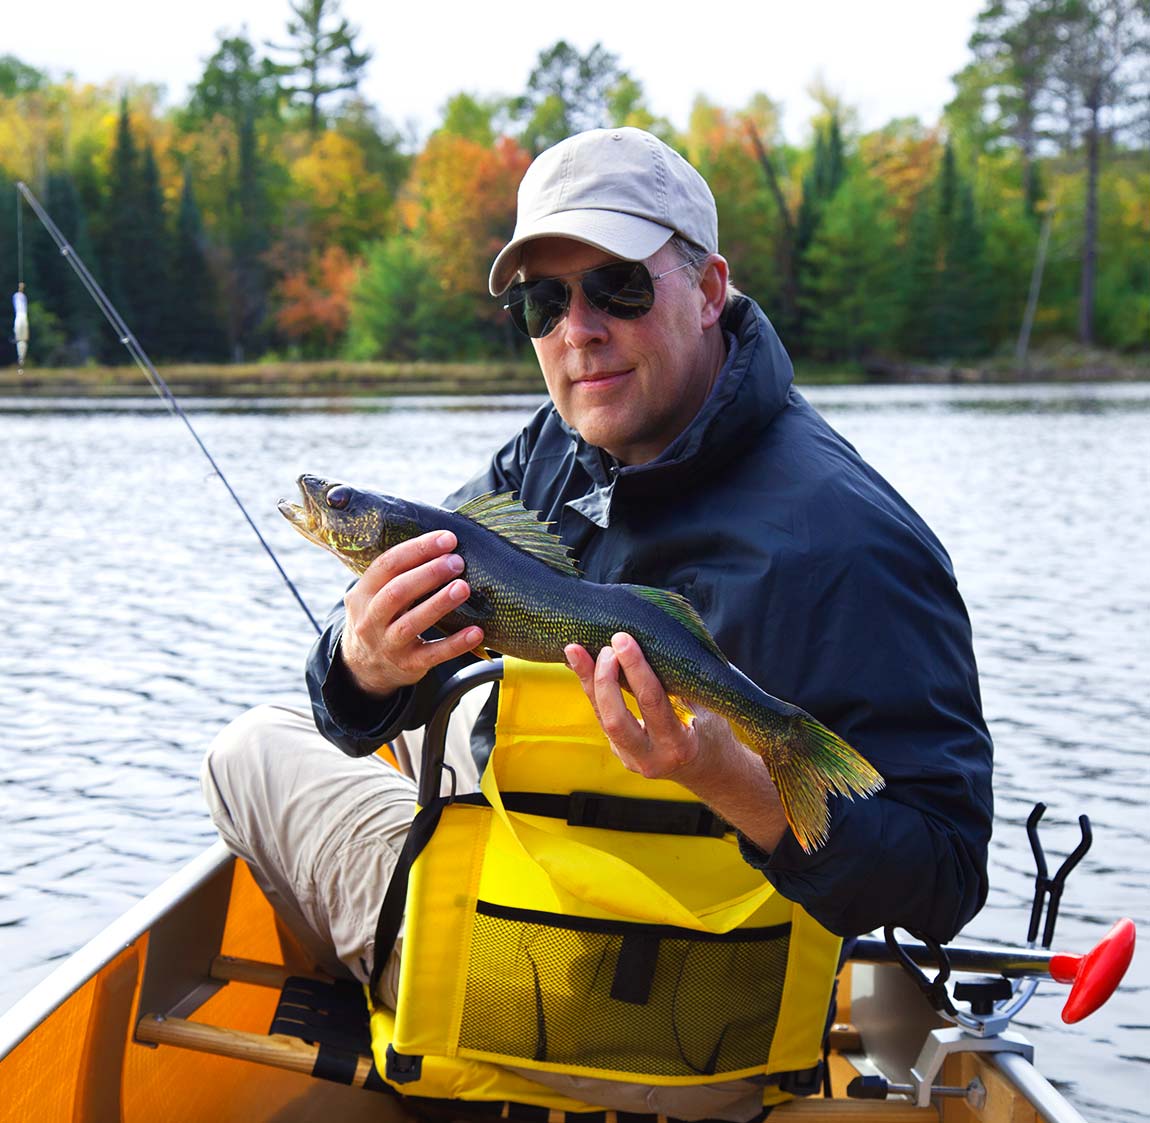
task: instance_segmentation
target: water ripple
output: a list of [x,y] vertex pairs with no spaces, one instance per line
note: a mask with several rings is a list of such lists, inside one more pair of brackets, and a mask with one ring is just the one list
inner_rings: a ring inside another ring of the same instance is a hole
[[[302,695],[301,669],[313,633],[222,488],[174,420],[151,402],[35,402],[1,399],[0,422],[9,479],[0,496],[0,520],[6,529],[0,595],[6,642],[0,649],[0,817],[5,845],[0,849],[0,1007],[8,1004],[59,961],[213,840],[197,783],[202,750],[222,724],[265,697]],[[1078,843],[1078,813],[1091,817],[1096,843],[1071,878],[1061,908],[1056,945],[1080,952],[1094,945],[1121,911],[1150,924],[1150,771],[1146,767],[1145,731],[1150,724],[1150,521],[1145,516],[1150,483],[1150,386],[1102,387],[826,387],[809,392],[818,409],[922,512],[949,550],[971,616],[987,718],[996,742],[996,817],[989,902],[965,936],[1007,945],[1024,943],[1035,875],[1024,826],[1036,799],[1050,804],[1040,826],[1051,869]],[[436,502],[482,465],[493,447],[527,420],[539,398],[229,403],[188,402],[198,429],[317,616],[343,593],[345,570],[297,538],[274,508],[302,471],[375,484],[396,493]],[[1139,956],[1123,989],[1091,1020],[1069,1028],[1058,1020],[1064,989],[1045,985],[1025,1012],[1042,1068],[1056,1074],[1079,1109],[1098,1123],[1143,1120],[1150,957]]]

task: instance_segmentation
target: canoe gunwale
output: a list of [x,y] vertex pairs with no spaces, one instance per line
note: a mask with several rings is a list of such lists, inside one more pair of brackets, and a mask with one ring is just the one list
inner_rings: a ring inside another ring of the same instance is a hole
[[132,906],[54,970],[0,1017],[0,1061],[5,1057],[78,990],[185,900],[222,872],[234,859],[222,841],[217,841]]

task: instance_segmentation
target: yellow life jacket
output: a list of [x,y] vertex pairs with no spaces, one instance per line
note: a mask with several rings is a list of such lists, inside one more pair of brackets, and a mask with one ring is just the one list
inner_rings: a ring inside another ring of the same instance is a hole
[[807,1073],[818,1065],[841,942],[744,862],[733,834],[682,786],[629,773],[612,753],[574,676],[566,668],[505,660],[494,747],[477,796],[454,798],[441,807],[435,829],[413,863],[407,897],[397,1013],[372,1002],[371,1027],[376,1066],[386,1081],[407,1095],[475,1101],[506,1101],[571,1112],[602,1110],[530,1080],[532,1070],[652,1085],[697,1085],[750,1077],[763,1079],[765,1105],[790,1097],[778,1087],[781,1074]]

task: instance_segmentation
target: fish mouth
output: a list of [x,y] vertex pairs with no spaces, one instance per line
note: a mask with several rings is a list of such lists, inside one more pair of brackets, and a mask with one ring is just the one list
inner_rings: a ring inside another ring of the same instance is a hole
[[301,494],[302,504],[296,504],[285,498],[280,500],[277,505],[279,511],[299,533],[310,541],[324,548],[330,548],[329,544],[320,536],[322,521],[319,514],[319,497],[323,495],[327,486],[325,481],[308,475],[298,477],[297,484]]

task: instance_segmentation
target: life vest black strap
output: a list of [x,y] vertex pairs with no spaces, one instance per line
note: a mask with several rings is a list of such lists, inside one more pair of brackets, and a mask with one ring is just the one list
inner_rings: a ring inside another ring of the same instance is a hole
[[[567,793],[501,792],[504,807],[513,812],[563,819],[570,825],[630,832],[720,838],[733,829],[702,803],[618,796],[586,791]],[[486,805],[488,801],[480,792],[458,797],[457,801]]]
[[394,946],[404,917],[410,871],[416,859],[430,840],[437,826],[444,807],[450,800],[446,797],[438,797],[418,810],[398,858],[381,907],[376,927],[370,981],[370,992],[375,997],[383,970]]

